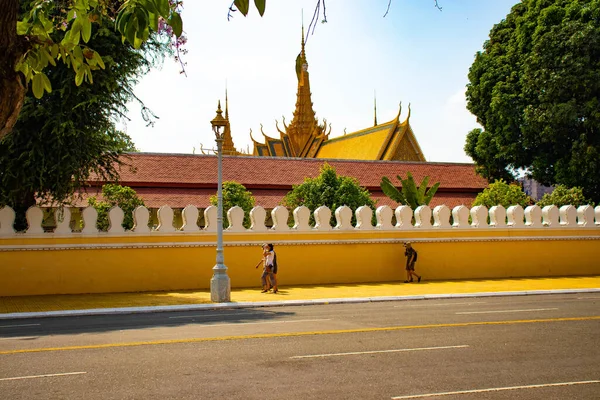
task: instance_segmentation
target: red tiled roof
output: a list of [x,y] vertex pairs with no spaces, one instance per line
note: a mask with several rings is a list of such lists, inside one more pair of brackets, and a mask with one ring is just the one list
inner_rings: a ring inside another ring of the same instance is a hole
[[[440,188],[431,203],[432,208],[442,203],[450,207],[462,204],[470,206],[477,193],[487,186],[487,181],[475,174],[474,164],[381,161],[329,160],[236,156],[223,156],[223,179],[238,181],[251,190],[256,200],[256,204],[268,208],[272,208],[279,204],[292,185],[302,183],[305,177],[318,177],[320,166],[326,161],[335,168],[338,174],[355,177],[362,186],[370,190],[378,205],[388,205],[394,208],[398,205],[382,193],[379,184],[382,176],[387,176],[394,181],[396,175],[406,176],[406,172],[411,172],[419,183],[425,176],[430,176],[430,182],[441,182]],[[121,168],[121,184],[131,186],[145,202],[148,207],[156,208],[166,204],[174,208],[182,208],[189,204],[205,209],[209,204],[209,196],[216,193],[217,179],[217,156],[145,153],[131,153],[124,160],[128,165]],[[94,188],[88,190],[88,195],[94,195]],[[99,186],[104,182],[92,182],[94,186]]]
[[[223,179],[236,181],[250,187],[288,187],[294,184],[302,183],[305,177],[317,177],[322,164],[326,162],[333,166],[340,175],[356,177],[361,186],[369,188],[378,187],[382,176],[387,176],[394,181],[396,175],[406,176],[406,172],[411,172],[416,180],[420,182],[425,176],[430,176],[430,182],[441,182],[440,191],[461,189],[478,191],[487,186],[487,182],[475,173],[474,165],[463,163],[438,163],[387,161],[337,160],[239,156],[223,156]],[[124,185],[131,184],[135,186],[200,187],[215,187],[217,178],[217,156],[145,153],[130,153],[122,160],[129,165],[121,167],[121,180]]]

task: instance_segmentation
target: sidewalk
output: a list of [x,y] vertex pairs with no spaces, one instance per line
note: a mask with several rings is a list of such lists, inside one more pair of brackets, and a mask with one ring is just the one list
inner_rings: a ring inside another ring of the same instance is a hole
[[567,293],[600,292],[600,276],[585,277],[537,278],[526,278],[487,280],[449,281],[436,281],[406,284],[401,282],[282,287],[277,294],[267,293],[260,293],[260,289],[233,289],[231,295],[231,303],[211,303],[209,290],[191,291],[99,294],[27,296],[15,297],[0,297],[0,319],[37,317],[44,316],[109,314],[181,310],[296,305],[379,301],[460,297],[477,297],[507,295],[523,295],[553,293]]

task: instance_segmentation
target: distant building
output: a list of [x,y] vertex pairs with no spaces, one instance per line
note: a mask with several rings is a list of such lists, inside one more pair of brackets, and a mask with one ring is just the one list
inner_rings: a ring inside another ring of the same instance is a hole
[[528,195],[533,199],[537,201],[541,199],[545,193],[550,193],[554,190],[554,186],[545,186],[541,184],[535,180],[527,177],[524,177],[519,179],[523,187],[524,192]]

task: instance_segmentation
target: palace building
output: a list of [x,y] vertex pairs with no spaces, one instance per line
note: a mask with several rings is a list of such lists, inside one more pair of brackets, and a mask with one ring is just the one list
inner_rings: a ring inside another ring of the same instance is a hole
[[[331,127],[325,119],[321,124],[316,118],[312,103],[307,59],[305,50],[304,29],[302,29],[301,51],[296,64],[296,72],[298,80],[297,98],[292,120],[289,125],[283,120],[283,131],[277,122],[275,127],[279,134],[278,139],[265,134],[261,125],[262,142],[258,141],[250,134],[254,146],[252,155],[257,156],[332,159],[399,161],[426,161],[421,149],[409,123],[410,115],[410,106],[406,120],[400,121],[401,108],[393,120],[378,125],[375,108],[374,125],[339,137],[330,138]],[[232,137],[230,124],[228,123],[225,131],[224,154],[233,155],[244,155],[235,149]],[[229,121],[228,106],[226,96],[225,118]]]

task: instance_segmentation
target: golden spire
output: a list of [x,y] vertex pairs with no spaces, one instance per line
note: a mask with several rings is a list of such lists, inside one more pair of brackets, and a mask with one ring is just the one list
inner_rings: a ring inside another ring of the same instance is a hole
[[306,60],[304,30],[303,24],[302,29],[301,52],[297,58],[296,63],[296,70],[299,79],[298,82],[296,106],[291,123],[286,129],[286,133],[289,138],[292,156],[300,157],[304,157],[309,147],[307,144],[314,138],[322,134],[325,128],[319,125],[316,119],[311,98],[308,65]]
[[[226,87],[225,100],[225,116],[226,124],[224,132],[223,150],[223,154],[230,155],[235,155],[239,153],[236,150],[232,139],[231,130],[228,111],[228,102],[227,89]],[[219,102],[219,110],[220,108],[220,100]]]
[[377,120],[377,116],[376,99],[376,91],[374,91],[374,126],[376,126],[378,125]]

